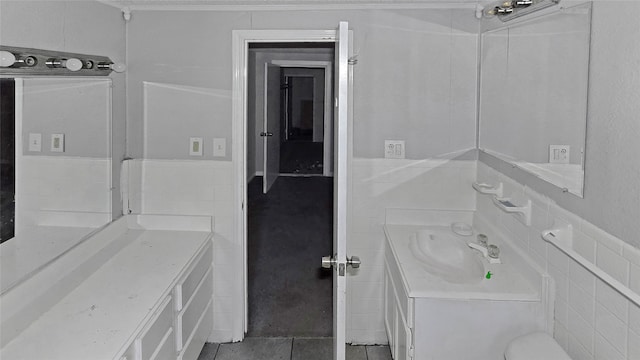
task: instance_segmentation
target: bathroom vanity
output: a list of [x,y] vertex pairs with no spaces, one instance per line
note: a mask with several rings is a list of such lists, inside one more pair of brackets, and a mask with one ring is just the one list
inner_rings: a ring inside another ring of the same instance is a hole
[[[189,217],[130,215],[117,220],[105,230],[115,235],[102,240],[117,248],[108,256],[92,256],[96,261],[103,262],[92,272],[85,274],[80,282],[1,349],[0,358],[16,360],[49,359],[84,359],[151,360],[169,359],[196,360],[212,329],[212,235],[210,218],[193,219]],[[18,287],[3,295],[3,306],[12,305],[11,291],[25,291]],[[55,285],[63,287],[74,285],[63,278]],[[90,246],[91,239],[77,246]],[[21,318],[20,311],[16,309],[14,318]],[[33,311],[33,307],[25,307],[22,312]],[[84,271],[81,263],[75,271]]]
[[[500,359],[507,344],[515,337],[535,331],[544,331],[548,329],[549,315],[549,303],[546,299],[549,278],[541,275],[533,278],[523,275],[515,264],[516,259],[505,256],[500,264],[491,264],[478,252],[469,248],[467,242],[475,241],[476,235],[465,237],[450,233],[450,223],[439,225],[385,225],[386,242],[385,246],[384,311],[385,326],[393,358],[397,360],[414,359],[453,359],[457,360]],[[447,248],[439,244],[430,246],[432,251],[443,251],[443,263],[455,266],[455,257],[469,261],[469,256],[476,257],[481,261],[481,268],[469,267],[473,273],[462,276],[447,276],[447,272],[437,273],[433,265],[425,264],[426,257],[416,256],[416,234],[432,232],[436,237],[442,235],[446,241],[459,241],[462,245],[456,248]]]

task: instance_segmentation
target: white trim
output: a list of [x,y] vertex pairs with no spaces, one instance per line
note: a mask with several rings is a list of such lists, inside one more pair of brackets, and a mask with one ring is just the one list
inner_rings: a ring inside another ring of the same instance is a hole
[[237,289],[237,296],[243,300],[243,309],[234,309],[232,318],[240,323],[233,323],[232,334],[233,341],[241,341],[247,328],[248,301],[247,248],[247,236],[246,232],[247,216],[246,208],[247,198],[247,168],[246,159],[247,133],[247,87],[248,43],[253,42],[335,42],[336,30],[232,30],[232,55],[233,77],[232,97],[233,147],[232,161],[235,165],[235,175],[234,182],[237,187],[235,191],[236,197],[235,222],[236,236],[241,241],[242,253],[242,261],[238,263],[234,273],[241,275],[241,278],[233,280],[243,283],[243,287]]
[[324,128],[323,151],[323,176],[333,176],[333,164],[330,150],[333,148],[333,140],[332,136],[333,126],[332,116],[333,112],[332,103],[333,65],[332,61],[314,61],[292,60],[272,60],[272,64],[286,67],[324,68],[325,80],[324,88],[325,92],[324,97]]
[[[15,170],[14,177],[14,237],[19,234],[15,233],[20,227],[21,218],[17,216],[19,209],[17,207],[23,205],[23,199],[16,198],[16,195],[21,193],[17,190],[23,178],[22,170],[23,144],[22,132],[23,120],[23,109],[24,87],[24,83],[22,78],[14,78],[14,89],[15,93],[14,98],[14,114],[15,124],[14,131],[15,159],[14,166]],[[0,289],[0,290],[4,291],[8,289]]]
[[366,3],[326,3],[319,1],[315,3],[302,3],[293,4],[285,2],[280,2],[265,3],[264,1],[248,2],[241,4],[178,4],[168,4],[144,4],[120,4],[116,1],[112,0],[96,0],[102,3],[122,10],[127,9],[130,11],[324,11],[357,10],[400,10],[405,9],[409,10],[418,9],[470,9],[475,11],[477,2],[476,0],[460,0],[456,1],[442,0],[423,0],[405,1],[383,0],[373,1]]

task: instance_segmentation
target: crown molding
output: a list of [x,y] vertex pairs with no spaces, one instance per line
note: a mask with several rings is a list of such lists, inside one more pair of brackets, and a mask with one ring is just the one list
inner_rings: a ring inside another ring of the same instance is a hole
[[424,9],[474,9],[480,0],[415,0],[411,1],[381,0],[327,2],[326,0],[306,0],[302,1],[290,0],[241,0],[237,1],[211,0],[192,1],[188,0],[167,0],[163,1],[147,0],[95,0],[101,3],[123,10],[132,11],[316,11],[347,10],[381,10]]

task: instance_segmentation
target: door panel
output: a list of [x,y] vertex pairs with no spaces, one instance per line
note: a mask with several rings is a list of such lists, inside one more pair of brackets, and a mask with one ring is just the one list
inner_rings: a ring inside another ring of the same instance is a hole
[[280,169],[280,71],[280,67],[275,65],[265,63],[264,94],[264,121],[262,134],[264,147],[264,157],[263,170],[264,174],[263,181],[263,193],[266,194],[278,177]]
[[347,256],[346,252],[347,228],[348,148],[348,100],[349,71],[348,67],[349,35],[347,22],[340,22],[336,33],[335,52],[335,63],[334,92],[335,101],[334,120],[334,145],[336,150],[334,156],[334,232],[333,245],[335,260],[333,275],[333,314],[334,360],[345,360],[346,324],[346,265]]

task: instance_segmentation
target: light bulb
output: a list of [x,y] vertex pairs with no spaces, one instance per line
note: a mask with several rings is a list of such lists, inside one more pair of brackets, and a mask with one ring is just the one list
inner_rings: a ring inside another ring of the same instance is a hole
[[103,63],[98,63],[97,68],[101,70],[111,70],[120,73],[125,71],[126,69],[126,65],[122,63],[111,63],[101,62]]
[[81,69],[82,69],[83,65],[82,61],[76,58],[69,58],[71,59],[62,60],[62,65],[71,71],[77,71]]
[[116,72],[119,73],[121,73],[125,71],[126,69],[126,65],[122,63],[113,63],[115,64],[111,64],[111,69]]
[[77,71],[83,68],[83,62],[77,58],[61,59],[52,58],[46,61],[47,67],[54,68],[65,68],[71,71]]
[[0,51],[0,67],[7,67],[11,66],[16,62],[16,58],[14,54],[8,51]]

